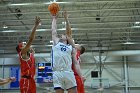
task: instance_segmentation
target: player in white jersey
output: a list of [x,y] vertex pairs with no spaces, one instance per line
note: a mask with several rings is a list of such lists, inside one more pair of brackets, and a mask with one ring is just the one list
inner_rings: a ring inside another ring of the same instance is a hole
[[71,68],[72,64],[72,62],[74,62],[76,70],[80,77],[81,76],[82,76],[80,69],[80,67],[76,59],[76,52],[74,48],[70,45],[72,42],[69,37],[65,36],[67,35],[62,34],[61,37],[58,38],[57,35],[56,26],[57,28],[56,24],[57,18],[56,16],[52,16],[52,38],[53,42],[52,53],[53,72],[53,82],[54,88],[56,93],[64,93],[65,88],[68,92],[69,93],[77,93],[76,83],[75,79],[74,74]]

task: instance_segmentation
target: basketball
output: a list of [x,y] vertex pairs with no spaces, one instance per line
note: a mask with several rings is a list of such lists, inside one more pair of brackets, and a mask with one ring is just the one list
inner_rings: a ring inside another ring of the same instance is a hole
[[52,15],[55,15],[59,12],[60,8],[58,4],[53,2],[54,3],[51,3],[48,7],[48,9]]

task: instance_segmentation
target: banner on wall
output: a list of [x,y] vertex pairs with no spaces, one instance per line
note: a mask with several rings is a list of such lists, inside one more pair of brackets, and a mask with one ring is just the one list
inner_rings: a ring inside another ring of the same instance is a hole
[[15,77],[16,79],[16,81],[15,82],[11,82],[10,84],[10,88],[19,88],[19,78],[20,74],[19,76],[20,72],[20,67],[14,66],[12,67],[10,67],[10,77]]

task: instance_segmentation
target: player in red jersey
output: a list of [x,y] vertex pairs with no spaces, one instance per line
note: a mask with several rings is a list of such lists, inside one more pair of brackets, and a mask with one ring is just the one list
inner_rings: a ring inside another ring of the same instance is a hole
[[25,42],[20,42],[16,48],[19,55],[20,63],[21,72],[20,85],[20,92],[23,93],[36,93],[36,86],[34,78],[35,74],[35,63],[34,52],[33,48],[30,47],[35,37],[35,33],[37,28],[38,27],[40,22],[40,18],[38,17],[36,17],[35,20],[35,24],[30,35],[29,39],[27,43]]
[[[74,67],[74,64],[72,64],[72,68],[74,73],[77,85],[77,89],[78,93],[85,93],[84,86],[85,77],[83,77],[79,76]],[[71,44],[74,45],[72,46],[76,48],[77,52],[76,56],[77,60],[77,61],[80,65],[81,60],[80,59],[80,55],[84,53],[85,52],[85,48],[83,46],[79,45],[76,46],[72,41]],[[63,12],[63,13],[66,23],[66,32],[67,36],[71,38],[72,40],[72,33],[70,24],[68,20],[68,15],[66,11]]]
[[[72,68],[74,73],[77,85],[77,89],[78,93],[85,93],[84,86],[84,82],[82,81],[85,81],[85,77],[83,77],[81,78],[77,73],[75,70],[74,66],[73,65],[72,63]],[[84,53],[85,49],[83,46],[78,45],[76,46],[77,52],[76,57],[78,61],[79,65],[81,63],[80,56],[80,55]]]

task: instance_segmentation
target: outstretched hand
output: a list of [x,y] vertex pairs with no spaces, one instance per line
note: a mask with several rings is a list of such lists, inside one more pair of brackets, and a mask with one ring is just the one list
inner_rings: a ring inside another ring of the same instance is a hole
[[67,19],[69,15],[68,15],[67,11],[63,11],[62,13],[62,17],[63,15],[65,19]]
[[30,52],[35,54],[35,48],[31,47],[30,48]]
[[11,82],[17,81],[16,80],[16,78],[15,77],[11,77],[9,78]]
[[40,18],[41,17],[36,16],[35,21],[35,25],[39,25],[41,21]]
[[83,75],[82,77],[83,83],[84,81],[85,83],[86,79]]

